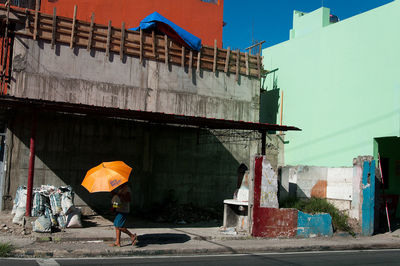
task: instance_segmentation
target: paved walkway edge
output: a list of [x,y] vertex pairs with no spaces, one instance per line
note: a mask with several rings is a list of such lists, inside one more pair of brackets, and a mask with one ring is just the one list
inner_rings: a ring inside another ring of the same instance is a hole
[[388,249],[400,249],[400,243],[396,244],[390,243],[377,243],[375,244],[347,244],[330,246],[326,245],[315,245],[296,247],[279,247],[237,248],[229,247],[190,249],[191,248],[175,249],[149,250],[138,248],[134,248],[130,250],[118,250],[118,247],[113,250],[75,250],[71,251],[63,250],[47,250],[17,249],[13,251],[12,256],[14,257],[27,258],[65,258],[98,257],[129,256],[146,256],[169,255],[205,255],[228,254],[242,254],[257,253],[280,252],[293,252],[316,251],[331,251],[354,250]]

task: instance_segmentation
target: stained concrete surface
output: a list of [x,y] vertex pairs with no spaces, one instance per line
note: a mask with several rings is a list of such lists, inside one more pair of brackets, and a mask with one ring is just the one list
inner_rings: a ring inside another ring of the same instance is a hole
[[[231,198],[236,187],[238,165],[243,162],[249,166],[248,158],[259,149],[258,141],[247,140],[239,144],[224,141],[206,130],[159,125],[155,125],[120,119],[110,119],[98,117],[57,114],[43,112],[38,114],[35,148],[34,188],[47,184],[57,186],[70,185],[75,193],[75,205],[80,206],[88,206],[98,212],[109,209],[111,198],[103,193],[91,194],[80,185],[87,171],[103,161],[122,160],[133,168],[130,180],[132,191],[132,208],[146,210],[158,204],[165,204],[171,201],[181,204],[192,203],[197,206],[222,210],[223,199]],[[8,144],[13,153],[9,160],[5,194],[14,197],[17,186],[26,185],[29,166],[29,154],[31,118],[29,113],[17,111],[9,128]],[[5,202],[6,209],[12,208],[12,200]]]
[[[353,237],[342,234],[337,234],[332,237],[300,238],[255,238],[241,234],[233,235],[229,234],[218,226],[212,226],[196,227],[192,225],[170,225],[162,227],[147,227],[136,228],[132,227],[128,229],[137,234],[139,240],[136,246],[131,246],[129,239],[125,235],[122,241],[122,247],[108,247],[114,239],[114,233],[112,222],[102,217],[92,217],[86,227],[82,228],[67,229],[64,231],[51,234],[42,234],[36,233],[24,235],[16,231],[12,234],[0,229],[0,242],[7,242],[13,244],[15,249],[12,255],[16,257],[89,257],[123,256],[142,255],[178,255],[201,254],[231,254],[261,252],[286,252],[293,251],[371,249],[385,249],[400,248],[400,230],[390,233],[381,234],[370,237]],[[8,213],[3,212],[0,217],[1,225],[10,223],[12,216]]]

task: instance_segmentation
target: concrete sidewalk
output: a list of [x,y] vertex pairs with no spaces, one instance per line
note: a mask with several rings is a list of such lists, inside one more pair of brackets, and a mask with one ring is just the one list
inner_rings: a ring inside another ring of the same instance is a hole
[[301,251],[334,250],[367,249],[387,249],[400,248],[400,231],[367,237],[353,237],[346,235],[337,235],[333,237],[329,237],[302,239],[276,239],[254,238],[239,234],[234,235],[231,231],[223,231],[217,226],[210,227],[202,226],[195,227],[183,226],[148,228],[128,228],[139,236],[137,246],[131,246],[128,236],[123,236],[122,247],[109,247],[115,238],[115,234],[112,222],[101,217],[96,217],[89,227],[68,229],[64,231],[50,234],[30,233],[26,235],[16,230],[10,234],[3,229],[0,234],[0,242],[7,242],[13,244],[15,248],[13,255],[17,257],[86,257],[148,255],[178,255],[223,254]]

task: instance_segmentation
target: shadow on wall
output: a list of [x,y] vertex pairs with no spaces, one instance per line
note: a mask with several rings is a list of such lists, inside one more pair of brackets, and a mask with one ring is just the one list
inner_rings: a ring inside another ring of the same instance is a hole
[[283,186],[282,186],[280,181],[278,181],[278,195],[279,205],[280,207],[282,203],[289,199],[300,198],[309,198],[304,191],[301,188],[300,189],[296,183],[293,183],[289,182],[289,191]]
[[[190,204],[204,208],[215,208],[222,213],[223,199],[231,198],[237,184],[237,171],[239,163],[228,149],[215,138],[212,144],[198,144],[198,130],[189,128],[154,125],[118,119],[48,113],[38,113],[36,140],[36,154],[34,187],[38,187],[43,184],[62,185],[71,185],[76,193],[75,205],[87,205],[98,213],[103,213],[109,211],[111,197],[110,193],[98,193],[90,194],[81,184],[86,172],[93,167],[104,161],[122,160],[133,168],[130,181],[133,195],[132,209],[149,210],[156,204],[162,205],[164,201],[169,199],[172,193],[178,204]],[[27,181],[29,160],[29,143],[31,131],[31,114],[18,112],[13,123],[14,144],[10,175],[11,185],[10,194],[14,196],[17,186],[26,185]]]
[[[267,90],[261,91],[260,96],[260,122],[263,123],[277,124],[277,117],[279,113],[279,109],[280,105],[279,101],[280,99],[280,89],[277,84],[277,77],[276,79],[275,74],[274,72],[273,83],[273,87],[271,90]],[[269,132],[272,133],[276,133],[274,132]]]

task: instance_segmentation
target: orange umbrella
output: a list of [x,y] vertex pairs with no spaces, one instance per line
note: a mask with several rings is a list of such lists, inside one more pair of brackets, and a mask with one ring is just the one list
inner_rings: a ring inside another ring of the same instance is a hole
[[99,192],[109,192],[128,181],[132,168],[127,165],[121,161],[115,161],[111,162],[104,162],[88,171],[81,185],[85,187],[90,193]]

